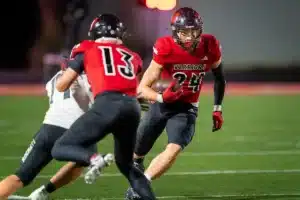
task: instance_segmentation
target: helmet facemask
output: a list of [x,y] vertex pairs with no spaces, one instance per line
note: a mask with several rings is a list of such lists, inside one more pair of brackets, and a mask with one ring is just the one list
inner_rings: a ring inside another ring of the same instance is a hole
[[202,31],[201,29],[193,28],[177,28],[173,26],[172,28],[173,30],[173,36],[178,44],[184,49],[189,52],[191,53],[194,52],[194,51],[198,45],[200,40],[200,38]]

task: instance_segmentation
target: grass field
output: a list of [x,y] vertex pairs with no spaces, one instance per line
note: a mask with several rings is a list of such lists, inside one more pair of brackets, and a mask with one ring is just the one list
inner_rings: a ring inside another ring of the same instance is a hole
[[[281,95],[239,96],[231,95],[227,96],[224,105],[224,115],[225,123],[222,131],[213,133],[211,131],[212,124],[211,119],[212,99],[211,95],[203,95],[201,99],[201,104],[196,132],[192,142],[185,150],[172,169],[160,179],[152,183],[158,197],[169,199],[285,199],[300,199],[300,118],[298,114],[300,110],[300,95]],[[0,96],[0,133],[1,137],[0,156],[1,163],[0,174],[1,178],[15,171],[25,150],[32,137],[39,128],[48,105],[47,98],[39,96]],[[117,171],[113,165],[104,171],[103,176],[93,185],[86,185],[82,178],[71,185],[54,193],[52,198],[63,199],[79,198],[88,199],[122,199],[128,186],[124,178]],[[19,191],[18,195],[27,195],[41,184],[46,183],[48,179],[63,163],[54,162],[43,170],[39,177],[28,187]],[[166,136],[163,134],[148,157],[147,161],[157,153],[161,151],[166,143]],[[112,137],[108,137],[98,145],[101,152],[112,152]]]

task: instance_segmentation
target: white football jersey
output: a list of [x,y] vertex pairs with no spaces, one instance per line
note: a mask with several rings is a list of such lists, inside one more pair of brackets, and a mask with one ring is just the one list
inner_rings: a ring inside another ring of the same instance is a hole
[[45,116],[43,123],[57,126],[69,129],[72,124],[82,115],[87,111],[93,102],[93,98],[87,78],[85,74],[80,75],[75,82],[71,85],[70,89],[69,89],[64,92],[59,92],[56,88],[56,82],[58,77],[62,75],[62,71],[60,71],[46,84],[46,88],[49,99],[49,108]]

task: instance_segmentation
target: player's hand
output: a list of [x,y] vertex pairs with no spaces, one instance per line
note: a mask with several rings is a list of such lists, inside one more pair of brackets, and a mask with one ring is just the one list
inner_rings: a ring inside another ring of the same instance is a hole
[[177,100],[182,96],[183,92],[182,85],[179,84],[177,79],[174,79],[166,89],[163,93],[162,96],[164,102],[169,103],[173,102]]
[[212,132],[214,132],[220,130],[223,124],[224,120],[223,121],[222,111],[214,111],[213,114],[212,118],[213,120],[213,125]]

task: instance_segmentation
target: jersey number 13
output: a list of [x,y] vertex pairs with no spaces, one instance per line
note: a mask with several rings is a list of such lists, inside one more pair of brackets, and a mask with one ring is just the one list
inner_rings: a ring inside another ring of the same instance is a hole
[[117,73],[123,77],[124,78],[129,79],[131,80],[135,78],[135,75],[132,62],[133,57],[130,53],[125,50],[120,48],[116,48],[117,52],[117,53],[121,55],[121,61],[124,63],[116,65],[114,62],[115,61],[112,47],[104,47],[102,46],[98,48],[100,49],[102,53],[104,68],[106,77],[107,76],[116,76]]

